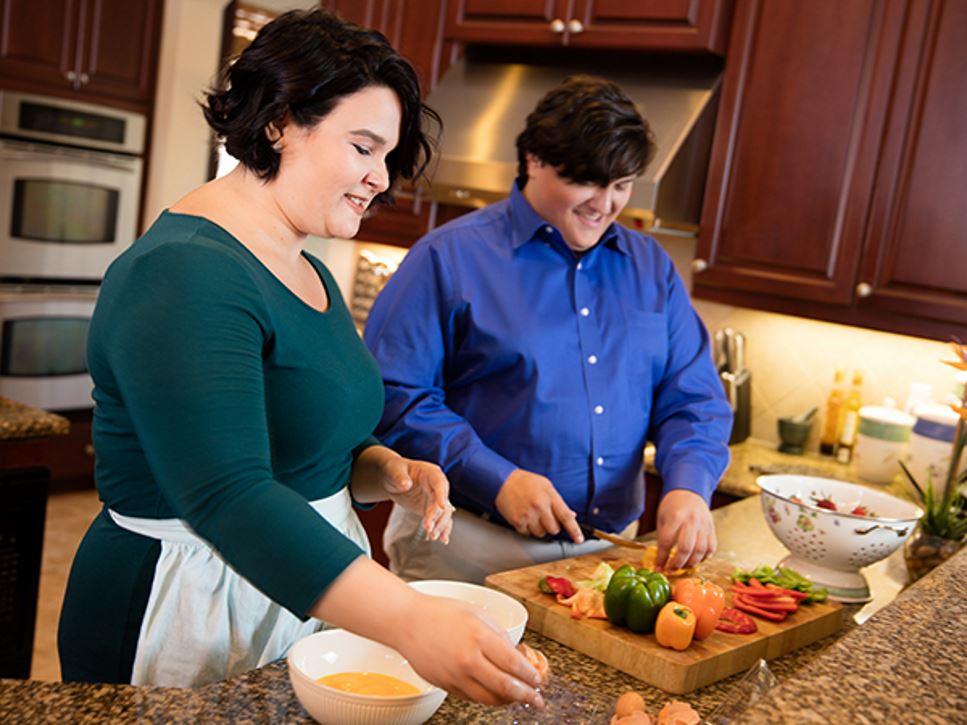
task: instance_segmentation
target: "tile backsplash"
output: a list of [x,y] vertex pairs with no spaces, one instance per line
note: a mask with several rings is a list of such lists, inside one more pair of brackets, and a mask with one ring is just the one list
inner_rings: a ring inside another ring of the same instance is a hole
[[[745,334],[747,340],[746,363],[752,374],[752,405],[751,438],[778,445],[777,417],[805,412],[814,405],[820,407],[806,450],[816,452],[824,405],[837,367],[845,368],[847,383],[854,368],[864,371],[863,404],[879,404],[889,397],[903,408],[913,382],[924,383],[930,387],[934,399],[941,400],[953,390],[955,371],[939,361],[953,357],[949,347],[942,342],[724,305],[702,300],[694,300],[695,307],[711,333],[720,328],[730,327]],[[371,288],[363,289],[359,304],[354,305],[356,274],[362,260],[367,259],[390,265],[398,264],[406,254],[406,249],[357,241],[313,240],[307,247],[326,262],[354,313],[371,304]],[[690,289],[691,285],[690,262],[694,255],[694,241],[671,237],[659,239],[672,258]]]

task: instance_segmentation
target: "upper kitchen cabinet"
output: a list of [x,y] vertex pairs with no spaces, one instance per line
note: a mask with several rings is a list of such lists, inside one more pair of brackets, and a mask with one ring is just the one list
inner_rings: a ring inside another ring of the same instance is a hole
[[707,51],[723,54],[727,38],[731,0],[640,0],[631,3],[624,0],[452,0],[447,19],[446,38],[470,43],[511,44],[652,50]]
[[[449,66],[453,52],[453,44],[444,40],[442,34],[447,2],[442,0],[322,0],[322,7],[334,11],[343,18],[380,31],[398,51],[412,63],[418,73],[424,94],[429,92]],[[425,197],[422,190],[402,186],[394,191],[396,205],[391,207],[373,208],[364,220],[357,237],[362,240],[409,247],[435,224],[437,205]]]
[[162,0],[34,0],[27,2],[16,0],[0,0],[0,84],[9,89],[53,95],[145,112],[150,108],[160,39]]
[[967,97],[962,91],[967,59],[957,42],[967,34],[967,4],[940,0],[852,0],[848,3],[789,3],[748,0],[737,3],[694,267],[694,296],[731,304],[928,337],[967,336],[967,278],[960,263],[967,253],[967,231],[960,218],[967,166],[957,161],[967,157]]

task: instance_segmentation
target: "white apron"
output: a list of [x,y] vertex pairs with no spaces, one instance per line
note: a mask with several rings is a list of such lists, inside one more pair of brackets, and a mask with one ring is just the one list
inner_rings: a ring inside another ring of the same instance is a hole
[[[124,516],[109,509],[112,520],[124,529],[161,541],[161,550],[139,636],[131,679],[131,684],[178,687],[193,687],[225,679],[281,658],[298,639],[326,627],[324,623],[313,618],[303,621],[267,597],[233,570],[212,548],[179,519],[147,519]],[[353,508],[348,487],[328,498],[308,503],[333,526],[370,554],[367,536]]]

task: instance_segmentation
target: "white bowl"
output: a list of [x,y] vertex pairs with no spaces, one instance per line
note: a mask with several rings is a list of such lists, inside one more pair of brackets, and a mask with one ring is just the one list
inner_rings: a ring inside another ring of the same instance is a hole
[[[445,700],[447,693],[422,679],[399,653],[390,648],[341,629],[331,629],[312,634],[299,640],[290,650],[287,659],[290,680],[298,700],[316,721],[325,725],[418,725],[431,717]],[[331,674],[360,671],[384,674],[399,678],[417,687],[421,694],[389,697],[364,695],[342,691],[319,683],[317,679]]]
[[524,631],[528,616],[527,610],[521,603],[509,596],[490,588],[466,582],[443,580],[423,580],[410,582],[410,586],[423,594],[454,599],[470,603],[481,607],[500,626],[504,628],[513,644],[519,643]]
[[[792,554],[779,564],[796,570],[817,584],[827,588],[831,599],[847,602],[862,602],[871,599],[868,584],[859,570],[890,555],[909,537],[924,512],[916,505],[880,491],[838,480],[798,475],[763,475],[756,480],[762,490],[761,499],[763,511],[770,529]],[[817,507],[814,501],[829,497],[837,505],[837,511]],[[861,505],[876,516],[855,515],[848,512]]]

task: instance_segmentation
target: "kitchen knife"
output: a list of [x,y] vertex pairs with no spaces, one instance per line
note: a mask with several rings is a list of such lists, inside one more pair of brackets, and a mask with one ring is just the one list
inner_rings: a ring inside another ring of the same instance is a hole
[[637,549],[648,549],[650,544],[645,543],[629,539],[602,531],[584,524],[579,524],[582,531],[587,535],[619,546]]

